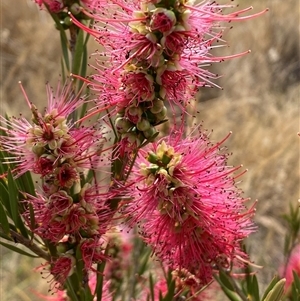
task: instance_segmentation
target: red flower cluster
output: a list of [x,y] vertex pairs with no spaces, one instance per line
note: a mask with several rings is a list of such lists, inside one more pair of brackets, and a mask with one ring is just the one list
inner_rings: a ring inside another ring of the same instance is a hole
[[227,154],[219,148],[224,141],[213,145],[205,134],[200,131],[198,135],[182,139],[181,135],[169,140],[164,139],[141,151],[131,175],[132,182],[136,183],[129,193],[133,196],[132,201],[128,203],[125,211],[132,221],[140,225],[140,232],[145,241],[153,247],[155,253],[164,263],[168,263],[173,269],[187,269],[199,279],[202,285],[210,281],[214,270],[231,268],[233,262],[238,258],[247,258],[241,249],[241,241],[256,229],[251,221],[254,212],[254,208],[247,210],[243,204],[246,200],[242,198],[240,190],[235,186],[235,178],[233,174],[238,168],[226,166]]
[[[31,219],[30,210],[25,211],[24,217],[32,231],[43,239],[52,242],[57,248],[57,254],[50,263],[50,271],[59,288],[63,287],[66,278],[74,272],[75,260],[75,254],[71,250],[79,244],[86,273],[93,269],[93,264],[101,262],[107,258],[103,255],[101,237],[107,230],[111,216],[110,209],[107,203],[111,196],[107,191],[109,187],[102,188],[97,185],[92,186],[87,183],[81,187],[80,181],[84,176],[84,172],[99,169],[104,166],[105,156],[102,150],[105,139],[101,127],[96,124],[88,127],[70,120],[72,115],[84,102],[83,98],[74,97],[70,84],[63,87],[59,86],[55,94],[47,85],[48,97],[48,105],[42,115],[24,94],[32,113],[32,123],[23,118],[13,118],[9,120],[1,116],[0,129],[4,131],[5,135],[0,136],[1,147],[12,155],[6,158],[7,163],[12,163],[17,165],[13,172],[17,178],[29,170],[41,176],[41,192],[36,192],[35,196],[26,194],[26,204],[30,203],[34,212],[34,225]],[[78,193],[73,193],[77,186]]]

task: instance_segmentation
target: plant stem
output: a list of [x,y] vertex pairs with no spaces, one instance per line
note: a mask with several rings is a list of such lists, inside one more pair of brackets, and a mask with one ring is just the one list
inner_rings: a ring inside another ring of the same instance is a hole
[[41,249],[39,246],[32,242],[32,240],[30,239],[25,238],[20,234],[12,230],[10,230],[10,234],[14,241],[21,244],[25,246],[33,252],[42,258],[49,262],[50,262],[51,258],[50,254]]
[[249,301],[249,299],[247,298],[239,287],[233,279],[231,280],[233,281],[231,281],[235,291],[243,301]]

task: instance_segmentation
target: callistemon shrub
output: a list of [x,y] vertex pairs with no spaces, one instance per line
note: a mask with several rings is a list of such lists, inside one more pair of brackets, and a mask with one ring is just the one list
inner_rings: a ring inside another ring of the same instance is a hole
[[214,144],[210,142],[206,133],[195,130],[194,134],[186,138],[182,137],[180,133],[171,138],[164,138],[140,151],[130,178],[132,185],[130,192],[132,199],[127,205],[125,211],[133,224],[137,223],[140,229],[140,233],[146,242],[151,245],[156,255],[174,269],[185,269],[195,275],[204,284],[211,280],[213,272],[222,269],[229,270],[235,265],[247,261],[247,257],[241,249],[241,241],[256,229],[251,220],[254,213],[254,206],[247,210],[244,204],[245,200],[241,195],[241,191],[235,186],[235,181],[242,173],[235,174],[240,167],[234,168],[226,165],[228,154],[220,147],[224,141]]
[[[152,300],[162,294],[170,301],[172,297],[167,291],[173,278],[174,292],[178,296],[188,288],[192,288],[185,296],[190,297],[203,288],[221,270],[229,272],[250,262],[243,250],[242,241],[256,229],[253,223],[254,205],[248,209],[236,181],[245,171],[227,165],[228,154],[222,145],[229,135],[219,142],[211,142],[208,133],[199,126],[190,129],[191,134],[187,137],[184,132],[187,107],[195,98],[199,88],[217,86],[213,81],[218,77],[205,68],[213,63],[240,56],[250,51],[230,56],[215,57],[211,52],[216,42],[224,43],[222,36],[226,22],[246,20],[261,14],[244,16],[251,8],[224,14],[223,9],[235,10],[233,5],[219,5],[214,1],[156,0],[132,1],[120,0],[48,1],[36,0],[38,4],[51,12],[61,33],[65,60],[69,44],[63,39],[65,29],[70,29],[72,47],[76,45],[72,63],[84,62],[87,54],[83,49],[79,60],[81,48],[87,47],[81,29],[94,36],[103,50],[96,53],[95,73],[87,78],[73,73],[74,81],[58,87],[55,92],[47,85],[48,102],[44,111],[38,110],[23,91],[32,115],[32,119],[0,117],[0,145],[5,163],[10,164],[0,179],[2,192],[9,194],[17,185],[12,184],[11,179],[16,181],[31,172],[38,175],[41,180],[36,190],[20,191],[22,212],[18,211],[18,202],[12,206],[0,197],[6,208],[0,207],[1,212],[16,210],[8,216],[16,223],[11,231],[8,219],[4,219],[8,239],[12,232],[15,239],[47,261],[50,287],[53,291],[66,289],[71,300],[101,300],[107,299],[121,291],[116,288],[123,279],[123,271],[131,268],[129,263],[123,270],[120,258],[127,252],[108,253],[109,249],[117,250],[117,242],[107,238],[122,224],[138,230],[138,234],[152,249],[164,270],[171,269],[171,278],[165,280],[161,271],[149,280],[152,284],[150,291],[139,279],[141,300]],[[75,91],[79,79],[84,80],[92,91],[94,104],[86,113],[87,99]],[[157,126],[181,112],[180,125],[171,122],[172,132],[159,140]],[[135,257],[133,277],[128,276],[129,293],[127,299],[134,300],[135,287],[138,261]],[[20,230],[24,237],[17,233],[19,224],[24,228]],[[89,26],[85,25],[86,19],[93,19]],[[86,66],[82,66],[73,70],[86,70]],[[148,266],[146,260],[143,264],[144,271]]]

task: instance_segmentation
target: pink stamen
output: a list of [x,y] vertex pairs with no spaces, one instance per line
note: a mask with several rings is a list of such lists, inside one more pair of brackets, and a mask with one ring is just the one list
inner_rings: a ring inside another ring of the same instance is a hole
[[22,92],[29,107],[30,108],[32,108],[32,104],[29,100],[24,88],[23,87],[21,81],[18,82]]
[[[147,20],[147,17],[139,18],[133,19],[135,18],[125,19],[109,19],[101,18],[90,13],[83,8],[81,8],[81,12],[82,12],[87,16],[94,19],[94,20],[107,23],[114,22],[120,23],[121,22],[128,22],[139,21],[143,21]],[[72,22],[74,18],[70,12],[69,13],[69,14],[72,18]]]

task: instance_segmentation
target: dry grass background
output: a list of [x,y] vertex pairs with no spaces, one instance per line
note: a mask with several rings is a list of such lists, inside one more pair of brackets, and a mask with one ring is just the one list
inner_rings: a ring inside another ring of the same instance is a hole
[[[205,128],[214,129],[212,137],[216,141],[224,137],[231,130],[233,134],[226,144],[233,153],[229,164],[238,165],[242,163],[249,170],[243,177],[243,181],[240,185],[247,196],[259,200],[255,220],[260,230],[249,239],[252,258],[256,263],[266,267],[257,274],[263,287],[277,271],[283,259],[282,253],[284,237],[287,233],[281,215],[286,213],[291,202],[296,206],[299,197],[300,177],[299,159],[300,153],[298,132],[299,128],[300,99],[299,4],[298,0],[239,0],[241,7],[253,5],[255,13],[269,6],[270,11],[262,17],[242,23],[235,23],[225,37],[230,46],[226,51],[232,54],[249,49],[253,52],[245,57],[226,62],[213,67],[217,72],[225,75],[218,82],[225,90],[208,89],[201,92],[198,108]],[[46,14],[39,11],[30,0],[1,0],[1,26],[0,30],[1,44],[1,80],[0,85],[1,111],[16,114],[28,109],[17,83],[21,80],[31,101],[36,102],[45,102],[45,82],[50,81],[54,86],[60,72],[60,58],[59,39],[52,22]],[[31,290],[46,291],[47,286],[37,273],[32,273],[32,269],[42,262],[25,258],[0,248],[0,300],[5,301],[16,301],[39,300]],[[91,51],[98,46],[92,45]]]

